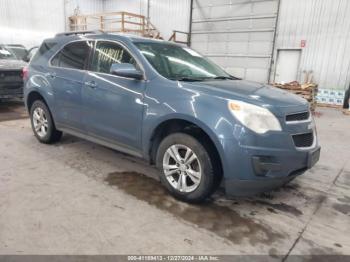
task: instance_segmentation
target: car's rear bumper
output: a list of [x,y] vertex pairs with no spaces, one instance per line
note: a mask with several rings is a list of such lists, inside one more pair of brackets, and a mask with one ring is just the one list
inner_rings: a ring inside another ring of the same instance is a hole
[[19,98],[23,98],[23,83],[12,83],[5,86],[5,84],[0,82],[0,99],[6,99]]
[[9,94],[7,95],[0,95],[0,99],[23,99],[23,94]]

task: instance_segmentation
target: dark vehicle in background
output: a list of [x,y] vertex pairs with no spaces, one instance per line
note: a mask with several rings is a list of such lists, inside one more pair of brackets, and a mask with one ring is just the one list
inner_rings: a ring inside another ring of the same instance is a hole
[[4,46],[13,53],[17,58],[17,59],[22,60],[26,62],[29,62],[30,60],[34,55],[38,48],[38,46],[35,46],[29,49],[26,49],[23,45],[19,44],[8,44]]
[[349,88],[346,90],[344,98],[343,107],[345,109],[349,109],[350,93],[350,85]]
[[26,60],[28,56],[28,52],[26,48],[23,45],[19,44],[6,44],[5,47],[15,55],[18,60],[21,60],[26,61]]
[[23,61],[18,59],[14,53],[3,45],[0,45],[0,100],[2,99],[23,98],[23,85],[22,72],[23,68],[28,64]]

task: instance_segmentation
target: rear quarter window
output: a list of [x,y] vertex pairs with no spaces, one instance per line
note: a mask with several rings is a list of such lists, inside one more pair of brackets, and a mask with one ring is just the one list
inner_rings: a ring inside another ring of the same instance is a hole
[[57,44],[58,43],[54,42],[44,41],[40,47],[31,60],[31,63],[37,63],[40,58],[48,54],[48,51],[52,50]]

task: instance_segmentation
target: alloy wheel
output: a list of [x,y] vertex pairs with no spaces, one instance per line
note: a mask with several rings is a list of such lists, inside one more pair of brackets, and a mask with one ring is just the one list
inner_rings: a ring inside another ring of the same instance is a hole
[[176,144],[169,147],[166,151],[163,158],[163,168],[164,174],[171,186],[177,190],[181,192],[189,193],[194,191],[199,185],[201,181],[202,174],[201,167],[199,160],[196,154],[188,147],[180,144]]
[[32,119],[33,117],[33,123],[34,129],[37,135],[42,138],[46,136],[48,131],[48,121],[45,112],[42,108],[38,107],[33,111]]

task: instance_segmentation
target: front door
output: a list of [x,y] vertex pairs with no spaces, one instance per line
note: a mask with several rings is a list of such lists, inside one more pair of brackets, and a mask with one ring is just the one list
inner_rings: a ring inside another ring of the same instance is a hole
[[143,112],[143,96],[145,85],[145,81],[120,77],[110,74],[111,65],[115,63],[131,63],[137,66],[135,59],[130,54],[122,45],[115,42],[107,41],[97,41],[91,63],[90,70],[86,76],[83,91],[84,113],[82,118],[89,134],[98,138],[106,140],[128,149],[140,151],[141,147],[141,132]]
[[84,70],[87,64],[90,51],[91,51],[91,42],[83,41],[76,41],[78,42],[73,42],[67,45],[53,57],[49,71],[46,75],[53,88],[53,96],[55,99],[55,120],[58,125],[77,130],[82,131],[83,129],[81,118],[82,94],[83,83],[86,72]]

